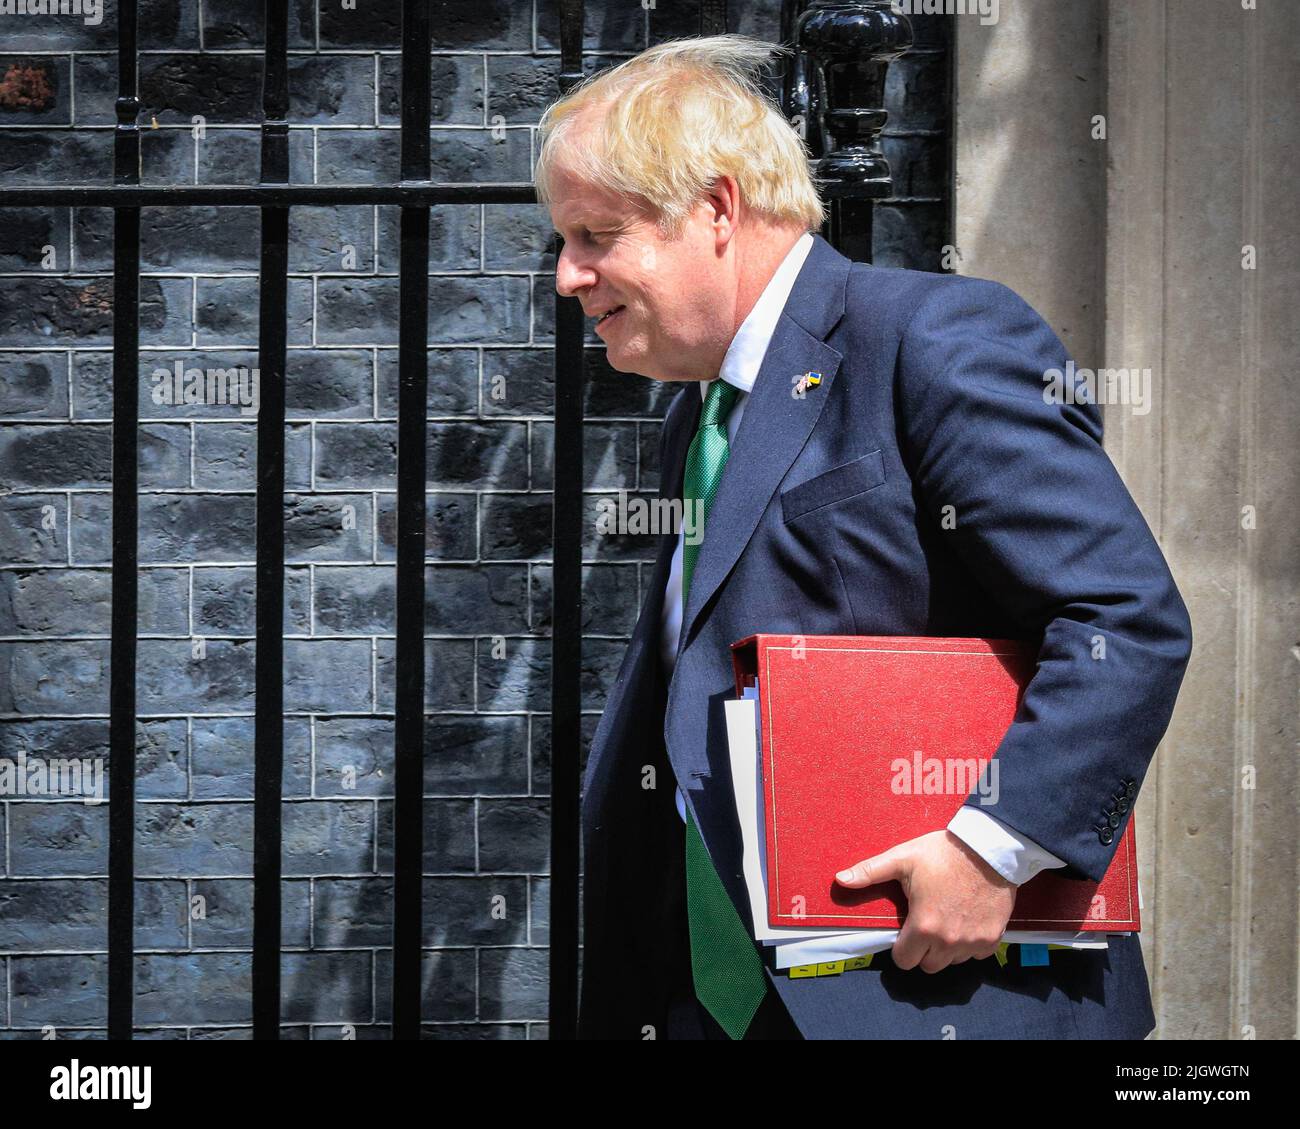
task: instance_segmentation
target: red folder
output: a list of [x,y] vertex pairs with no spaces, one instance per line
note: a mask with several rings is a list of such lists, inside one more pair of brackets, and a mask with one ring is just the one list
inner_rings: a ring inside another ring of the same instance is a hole
[[[757,677],[761,726],[761,754],[770,925],[854,929],[899,928],[907,902],[895,880],[860,890],[847,890],[833,882],[836,871],[923,834],[943,828],[972,793],[993,798],[1000,782],[992,761],[1036,665],[1037,648],[1021,641],[973,638],[806,636],[757,634],[732,645],[737,694]],[[1043,872],[1020,887],[1007,930],[1138,932],[1140,925],[1133,821],[1131,817],[1101,883]],[[1053,750],[1043,755],[1070,756],[1070,749]],[[997,803],[980,807],[997,817]]]

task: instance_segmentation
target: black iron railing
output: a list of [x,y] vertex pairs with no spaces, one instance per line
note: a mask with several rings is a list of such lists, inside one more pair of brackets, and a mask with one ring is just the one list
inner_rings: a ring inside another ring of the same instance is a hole
[[[393,912],[392,1037],[414,1039],[420,1032],[425,681],[424,620],[429,209],[445,205],[537,202],[531,183],[431,183],[431,32],[428,0],[402,0],[400,182],[374,185],[289,184],[288,0],[266,0],[261,174],[259,185],[142,186],[137,78],[137,0],[118,0],[118,87],[113,186],[42,186],[4,190],[7,207],[108,207],[114,212],[111,639],[108,978],[108,1033],[111,1040],[132,1038],[134,1003],[134,790],[136,771],[136,696],[140,218],[142,207],[256,206],[261,216],[259,343],[260,399],[257,419],[255,744],[252,993],[254,1038],[279,1038],[281,910],[285,428],[289,215],[292,207],[380,204],[400,206],[400,293],[396,572],[395,825]],[[555,397],[553,515],[551,872],[549,1037],[572,1038],[576,1029],[578,984],[581,615],[584,323],[579,300],[557,296],[555,318]],[[787,86],[787,104],[818,116],[814,137],[834,132],[857,146],[835,184],[832,230],[848,241],[851,216],[870,233],[869,212],[846,210],[856,196],[879,199],[888,192],[888,167],[869,159],[883,125],[883,68],[903,41],[899,25],[877,10],[880,0],[858,5],[814,3],[810,7],[837,9],[834,19],[862,50],[861,27],[873,28],[864,78],[811,87]],[[582,79],[584,0],[560,0],[560,94]],[[832,52],[824,21],[807,45],[816,66],[848,63],[853,49]],[[726,0],[701,0],[699,32],[707,36],[727,30]],[[787,0],[785,27],[810,5]]]

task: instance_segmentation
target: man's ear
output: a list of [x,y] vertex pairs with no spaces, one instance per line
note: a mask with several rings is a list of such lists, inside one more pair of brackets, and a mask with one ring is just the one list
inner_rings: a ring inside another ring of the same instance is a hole
[[735,178],[727,174],[715,178],[706,193],[706,198],[712,210],[712,222],[718,239],[722,245],[734,236],[741,209],[740,190]]

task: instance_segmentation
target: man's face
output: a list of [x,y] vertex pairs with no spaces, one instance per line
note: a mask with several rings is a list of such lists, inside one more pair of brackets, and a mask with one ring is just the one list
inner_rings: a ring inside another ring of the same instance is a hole
[[562,296],[577,296],[589,317],[597,317],[615,308],[619,312],[597,323],[595,332],[606,344],[608,361],[614,369],[666,381],[716,378],[734,331],[735,282],[719,244],[712,206],[701,201],[677,241],[665,241],[648,210],[637,210],[617,194],[565,174],[558,177],[550,221],[565,240],[556,268],[556,289]]

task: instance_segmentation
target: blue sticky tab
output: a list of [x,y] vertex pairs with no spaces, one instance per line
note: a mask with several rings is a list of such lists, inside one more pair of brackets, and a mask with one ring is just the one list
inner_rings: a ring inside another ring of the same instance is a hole
[[1049,959],[1047,946],[1043,944],[1020,944],[1020,967],[1043,966],[1049,966]]

